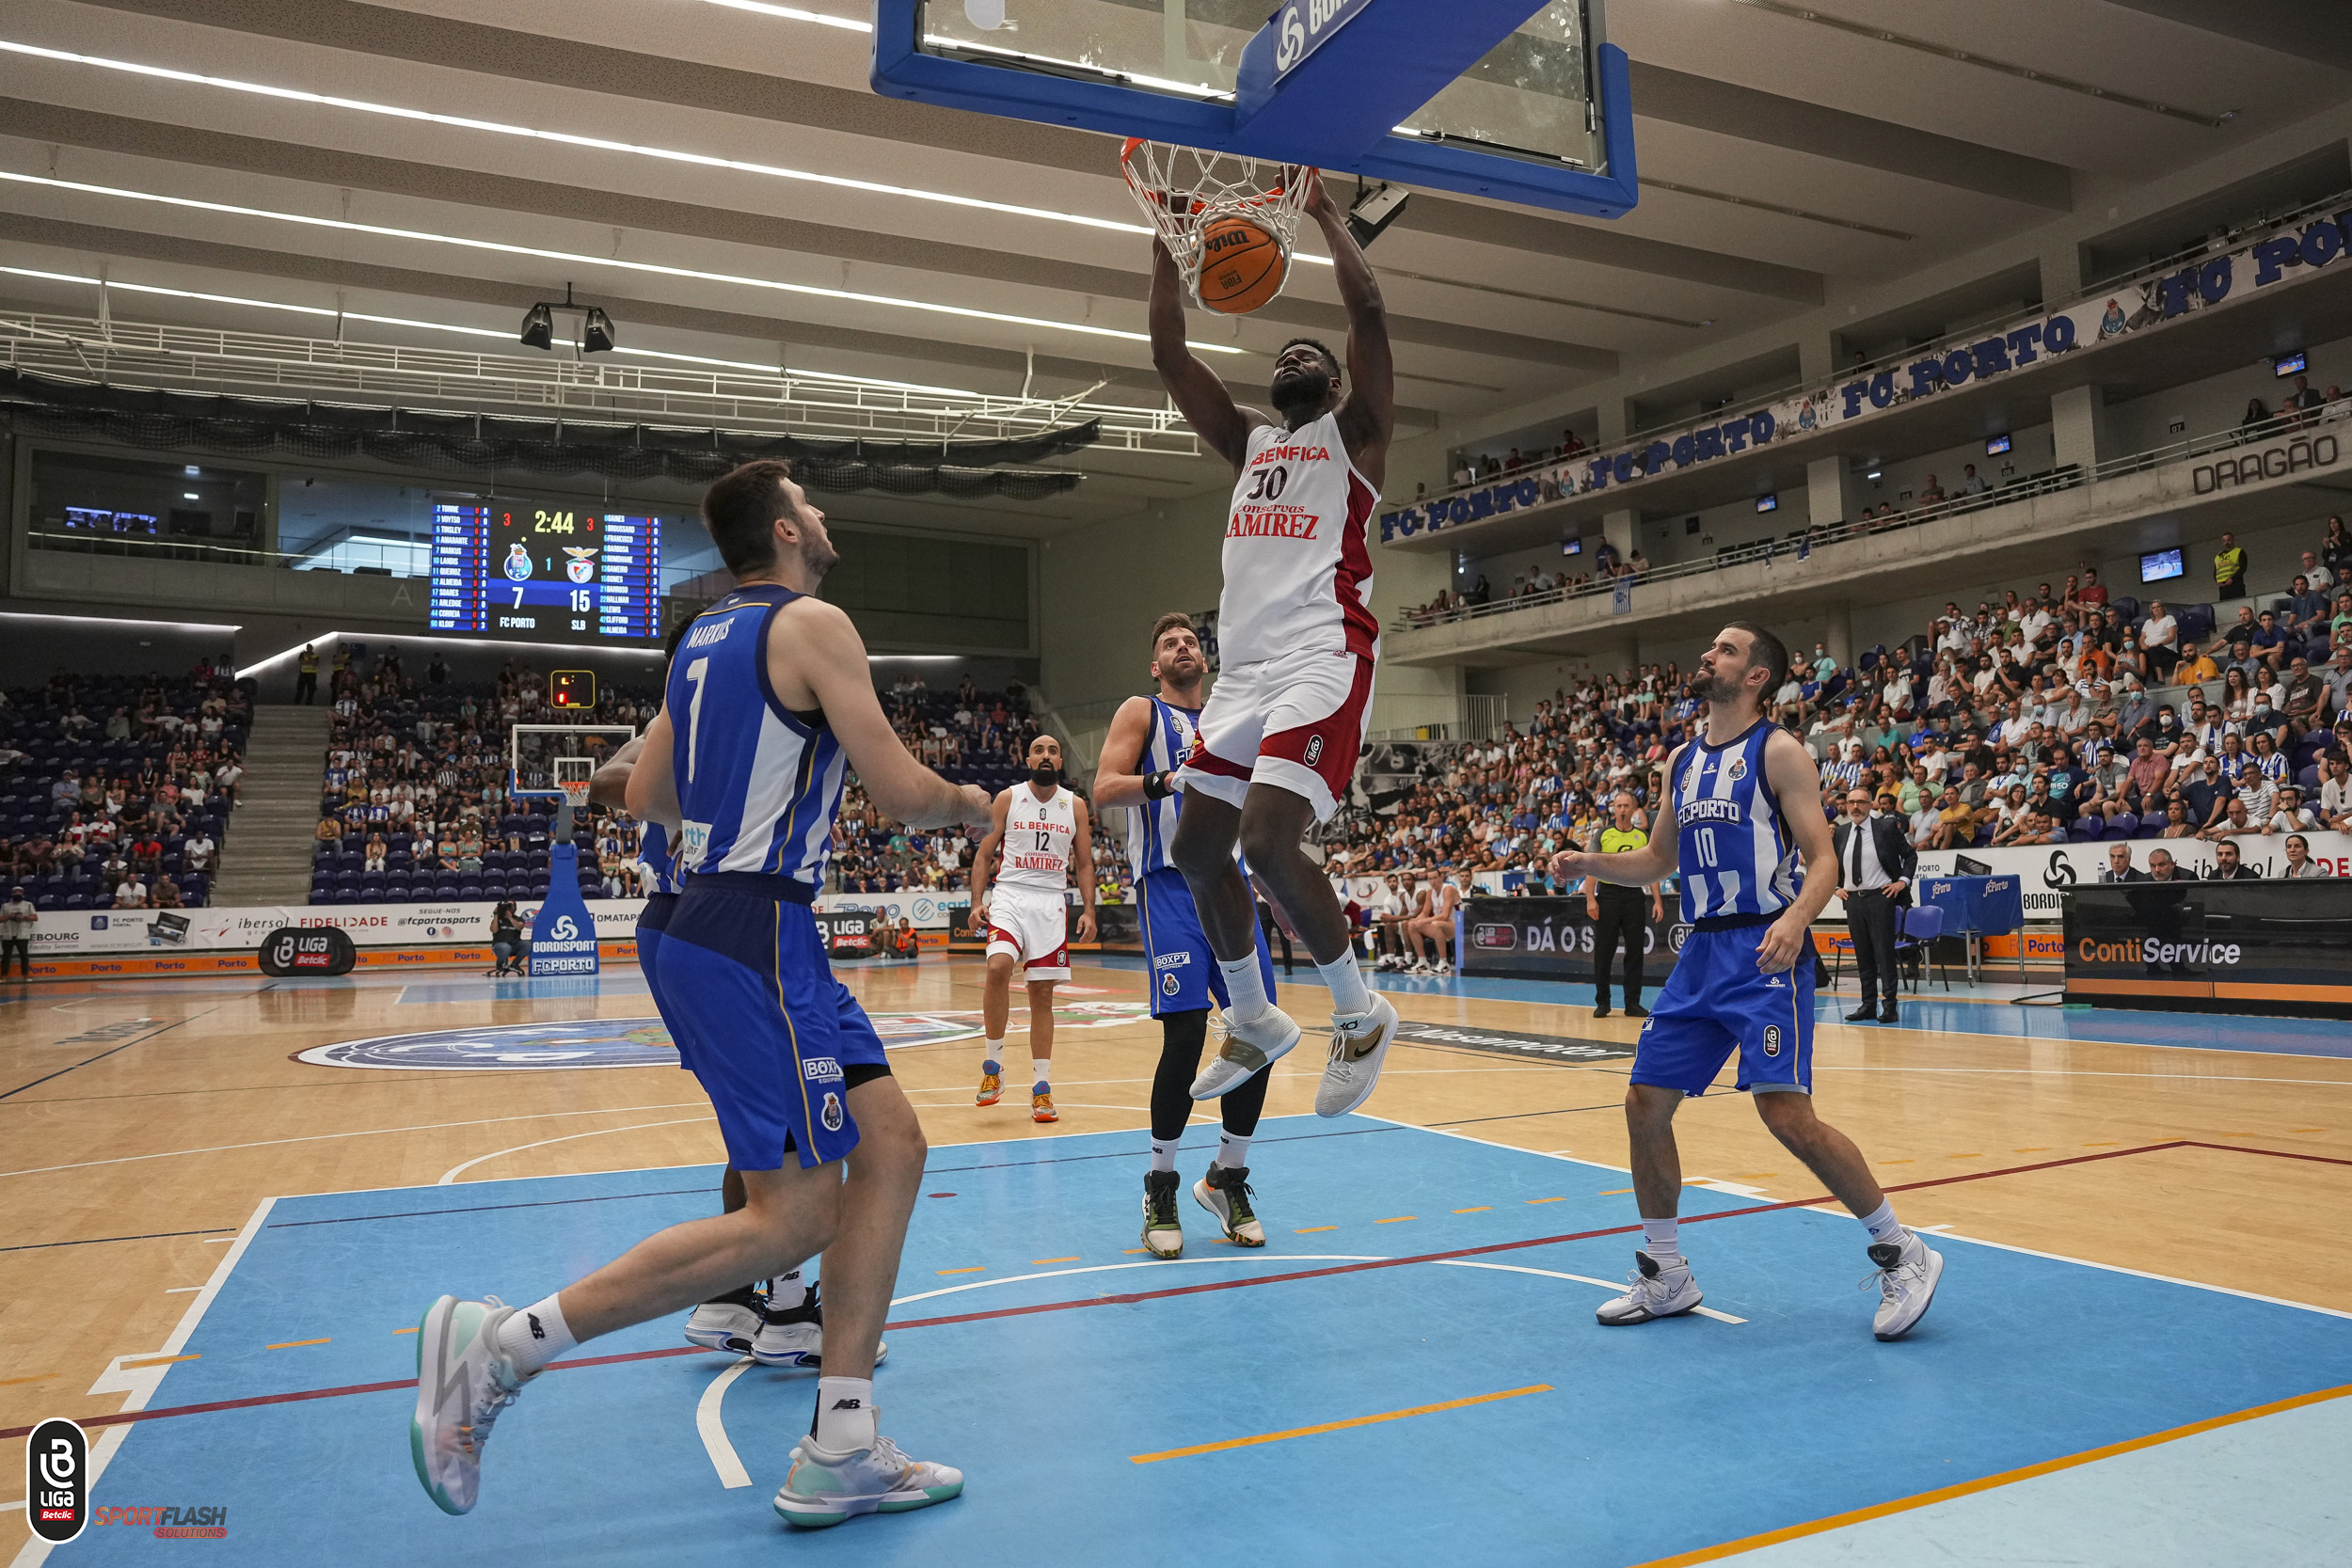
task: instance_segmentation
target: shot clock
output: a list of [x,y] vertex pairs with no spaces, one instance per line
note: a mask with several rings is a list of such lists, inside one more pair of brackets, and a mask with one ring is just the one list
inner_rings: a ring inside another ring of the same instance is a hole
[[660,638],[660,542],[659,519],[526,501],[435,503],[430,626],[434,630],[548,641],[649,641]]

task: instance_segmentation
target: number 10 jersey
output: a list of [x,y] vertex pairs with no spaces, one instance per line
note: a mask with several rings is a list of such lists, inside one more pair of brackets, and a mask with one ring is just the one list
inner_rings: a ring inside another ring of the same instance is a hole
[[[1675,813],[1683,919],[1691,923],[1774,916],[1794,900],[1802,879],[1795,847],[1778,801],[1764,774],[1764,750],[1776,726],[1763,719],[1720,748],[1696,738],[1683,746],[1667,791]],[[1799,809],[1819,810],[1809,800]]]

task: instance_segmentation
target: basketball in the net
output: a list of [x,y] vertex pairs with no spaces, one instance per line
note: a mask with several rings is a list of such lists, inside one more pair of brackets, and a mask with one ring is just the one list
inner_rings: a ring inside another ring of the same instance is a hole
[[1263,307],[1278,294],[1285,278],[1286,261],[1280,245],[1265,228],[1248,218],[1231,214],[1210,220],[1201,230],[1202,255],[1197,293],[1200,303],[1207,309],[1224,313],[1248,313]]

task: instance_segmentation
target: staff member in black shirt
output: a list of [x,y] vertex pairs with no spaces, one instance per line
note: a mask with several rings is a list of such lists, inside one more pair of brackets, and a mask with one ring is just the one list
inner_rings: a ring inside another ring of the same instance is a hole
[[1861,1005],[1846,1021],[1850,1022],[1898,1022],[1899,978],[1895,959],[1898,911],[1910,903],[1908,893],[1917,856],[1898,815],[1871,816],[1871,797],[1867,789],[1853,789],[1845,797],[1846,818],[1837,824],[1834,837],[1845,906],[1860,974]]
[[[1602,882],[1597,878],[1586,878],[1584,893],[1588,918],[1593,922],[1597,1019],[1610,1017],[1610,977],[1613,956],[1621,942],[1624,947],[1624,1009],[1628,1017],[1645,1018],[1648,1011],[1641,1006],[1647,929],[1643,915],[1645,895],[1650,920],[1663,916],[1659,883],[1641,888]],[[1612,823],[1598,832],[1588,849],[1592,853],[1620,853],[1645,847],[1649,836],[1633,822],[1638,804],[1630,792],[1619,792],[1611,800]]]

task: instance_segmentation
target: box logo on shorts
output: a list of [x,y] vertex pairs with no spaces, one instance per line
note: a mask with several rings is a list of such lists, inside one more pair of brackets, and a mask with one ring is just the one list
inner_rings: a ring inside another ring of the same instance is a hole
[[836,1059],[830,1057],[811,1057],[804,1060],[803,1067],[805,1079],[812,1082],[844,1082],[844,1074]]
[[838,1132],[844,1124],[844,1113],[839,1096],[828,1090],[824,1095],[820,1119],[821,1124],[826,1131]]
[[1763,1052],[1767,1057],[1777,1057],[1781,1049],[1781,1033],[1779,1025],[1767,1025],[1763,1037]]

